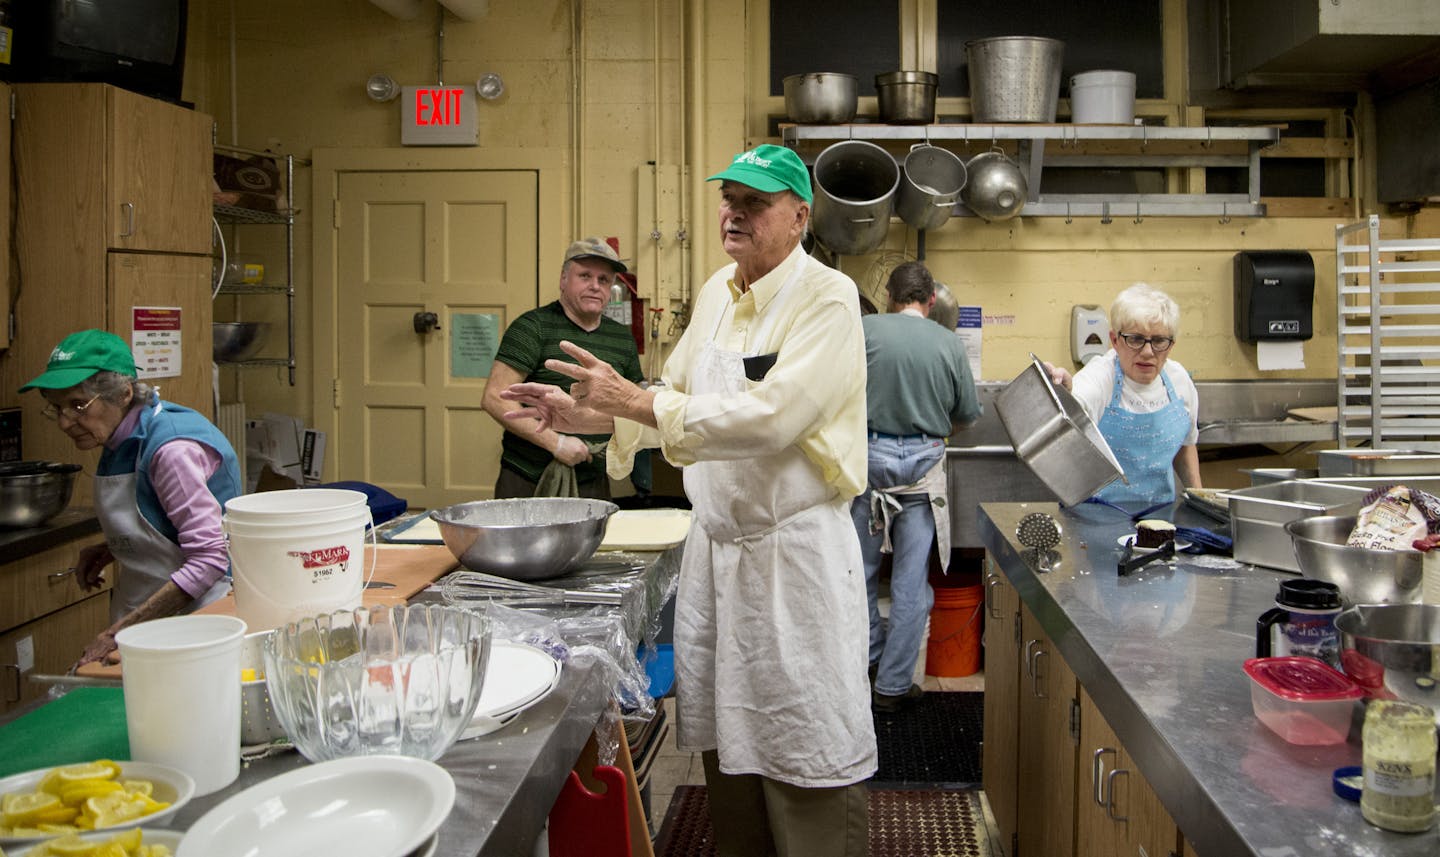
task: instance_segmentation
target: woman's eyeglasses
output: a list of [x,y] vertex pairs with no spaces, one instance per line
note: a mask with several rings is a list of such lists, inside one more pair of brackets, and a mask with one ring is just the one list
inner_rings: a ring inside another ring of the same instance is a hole
[[1141,351],[1148,343],[1154,353],[1159,354],[1168,351],[1173,345],[1176,340],[1172,337],[1161,336],[1157,337],[1147,337],[1137,334],[1122,334],[1118,336],[1131,350]]
[[83,414],[100,396],[98,394],[82,404],[74,404],[60,407],[52,403],[46,405],[41,412],[45,417],[56,422],[62,414],[72,420],[78,420]]

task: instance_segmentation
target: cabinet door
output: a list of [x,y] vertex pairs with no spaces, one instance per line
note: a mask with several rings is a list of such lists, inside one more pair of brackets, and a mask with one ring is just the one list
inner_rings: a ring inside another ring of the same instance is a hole
[[[19,626],[34,619],[95,595],[96,591],[87,592],[81,589],[75,577],[74,568],[81,546],[102,542],[103,536],[96,534],[0,566],[0,630]],[[100,592],[108,592],[114,573],[108,573]]]
[[984,638],[985,650],[985,680],[983,736],[983,784],[999,833],[999,843],[1003,852],[1013,857],[1014,839],[1017,829],[1017,776],[1019,733],[1019,698],[1021,678],[1019,627],[1020,623],[1018,594],[992,561],[987,560]]
[[27,680],[30,673],[63,674],[79,657],[87,643],[109,624],[109,595],[101,593],[0,635],[0,703],[0,713],[16,708],[45,695],[48,687]]
[[[11,166],[11,119],[9,110],[0,110],[0,307],[10,308],[12,255],[11,230],[13,188]],[[0,349],[6,349],[10,343],[8,323],[0,325]],[[8,84],[0,83],[0,103],[9,105],[12,91]]]
[[1180,835],[1176,824],[1132,759],[1128,754],[1123,754],[1123,762],[1130,771],[1129,780],[1124,795],[1129,805],[1119,813],[1127,818],[1127,853],[1152,857],[1173,857],[1181,852]]
[[207,115],[120,89],[107,87],[107,129],[109,140],[106,173],[108,246],[115,249],[209,254],[211,247],[212,120]]
[[[160,388],[163,399],[192,408],[213,419],[212,339],[211,326],[213,315],[210,287],[211,259],[206,257],[129,253],[110,253],[109,259],[110,296],[108,314],[108,329],[129,341],[135,332],[135,307],[178,308],[180,312],[180,347],[178,351],[178,366],[170,364],[162,376],[145,379]],[[137,365],[144,372],[145,347],[136,348]]]
[[1077,679],[1030,610],[1022,605],[1022,663],[1024,667],[1020,691],[1018,822],[1019,856],[1042,855],[1049,857],[1071,857],[1074,851],[1077,737],[1071,735],[1072,709],[1077,704]]
[[1081,687],[1079,774],[1076,803],[1076,857],[1110,857],[1127,853],[1122,845],[1127,833],[1127,822],[1121,820],[1132,803],[1126,799],[1116,799],[1116,791],[1125,789],[1130,784],[1130,776],[1133,772],[1126,768],[1119,740],[1088,694]]

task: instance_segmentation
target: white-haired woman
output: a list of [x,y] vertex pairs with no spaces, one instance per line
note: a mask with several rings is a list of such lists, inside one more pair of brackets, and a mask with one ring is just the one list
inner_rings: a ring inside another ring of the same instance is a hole
[[46,371],[19,390],[39,389],[47,403],[43,411],[81,450],[102,449],[94,480],[94,507],[107,541],[81,549],[75,578],[86,591],[100,585],[104,568],[116,561],[123,567],[111,594],[111,623],[86,648],[75,666],[104,658],[115,649],[114,634],[131,624],[193,610],[228,593],[228,559],[221,523],[224,502],[242,492],[237,456],[223,434],[200,413],[159,399],[158,392],[139,379],[129,344],[112,333],[91,329],[69,335],[53,350]]
[[1146,283],[1136,283],[1118,294],[1109,310],[1111,351],[1087,364],[1066,384],[1101,432],[1120,463],[1129,484],[1116,480],[1095,495],[1108,502],[1148,507],[1173,501],[1177,494],[1173,476],[1176,471],[1186,487],[1201,488],[1197,449],[1198,392],[1185,367],[1169,358],[1179,332],[1179,307],[1171,297]]

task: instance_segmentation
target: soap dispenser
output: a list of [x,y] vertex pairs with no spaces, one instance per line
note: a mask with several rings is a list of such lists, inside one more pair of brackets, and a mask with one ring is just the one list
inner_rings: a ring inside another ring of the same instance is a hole
[[1109,348],[1109,323],[1105,313],[1098,305],[1074,305],[1072,309],[1071,332],[1071,351],[1074,362],[1083,365],[1107,352]]

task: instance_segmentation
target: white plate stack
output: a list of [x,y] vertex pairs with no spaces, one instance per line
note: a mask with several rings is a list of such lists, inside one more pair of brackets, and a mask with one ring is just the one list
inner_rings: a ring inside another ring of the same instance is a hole
[[480,698],[470,725],[461,733],[460,741],[486,734],[502,727],[522,711],[546,697],[558,683],[561,671],[561,663],[539,647],[517,642],[498,640],[493,642]]

